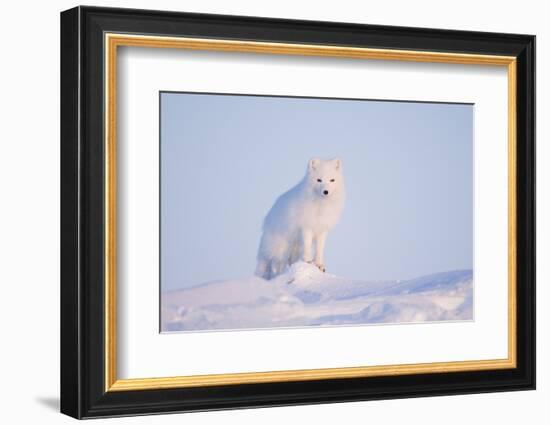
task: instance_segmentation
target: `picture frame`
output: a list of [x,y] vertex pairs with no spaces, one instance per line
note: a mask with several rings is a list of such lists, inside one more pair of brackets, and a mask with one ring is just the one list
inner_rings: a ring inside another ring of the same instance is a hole
[[[84,418],[306,404],[535,389],[535,37],[530,35],[490,33],[322,22],[79,6],[61,13],[61,412],[76,418]],[[468,359],[359,366],[297,368],[286,370],[267,369],[249,372],[119,378],[121,359],[117,354],[121,339],[120,304],[122,294],[117,291],[117,268],[121,253],[117,246],[118,206],[124,188],[117,185],[117,164],[124,160],[117,148],[117,125],[124,115],[117,102],[117,89],[123,85],[117,55],[122,47],[181,50],[296,57],[390,61],[398,65],[416,63],[499,67],[506,72],[507,89],[507,180],[503,183],[508,207],[498,213],[507,223],[506,265],[506,309],[505,334],[508,356],[495,359]]]

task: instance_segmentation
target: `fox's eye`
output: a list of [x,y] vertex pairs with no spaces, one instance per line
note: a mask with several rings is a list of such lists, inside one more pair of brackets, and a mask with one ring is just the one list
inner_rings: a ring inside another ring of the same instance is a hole
[[322,180],[321,179],[317,179],[317,182],[322,182]]
[[330,182],[334,182],[335,180],[336,179],[331,179]]

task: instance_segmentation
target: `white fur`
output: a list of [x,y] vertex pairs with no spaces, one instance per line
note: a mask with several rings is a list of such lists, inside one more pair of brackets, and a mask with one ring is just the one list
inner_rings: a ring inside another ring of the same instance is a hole
[[298,261],[314,262],[321,270],[325,272],[324,259],[324,248],[328,231],[339,221],[345,200],[345,190],[341,159],[323,160],[315,158],[309,161],[306,174],[302,180],[294,187],[280,196],[276,201],[265,218],[263,226],[263,233],[258,251],[256,275],[266,279],[270,279],[284,271],[286,267]]

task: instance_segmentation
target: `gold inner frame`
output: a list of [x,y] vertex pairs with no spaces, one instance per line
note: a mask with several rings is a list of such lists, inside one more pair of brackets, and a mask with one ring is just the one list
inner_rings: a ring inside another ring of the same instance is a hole
[[[105,365],[105,391],[119,391],[261,383],[412,374],[507,369],[516,367],[516,258],[517,248],[516,215],[516,90],[516,57],[470,54],[383,49],[245,41],[136,35],[105,33],[105,40],[105,188]],[[241,52],[273,54],[315,56],[460,64],[505,66],[508,73],[508,358],[502,359],[389,365],[276,371],[185,376],[118,379],[116,370],[117,356],[116,289],[116,233],[116,192],[117,184],[116,180],[117,50],[119,46]]]

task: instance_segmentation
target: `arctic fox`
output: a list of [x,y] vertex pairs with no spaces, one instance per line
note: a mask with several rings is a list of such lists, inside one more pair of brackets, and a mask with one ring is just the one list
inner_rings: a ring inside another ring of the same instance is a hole
[[270,279],[284,271],[286,267],[300,260],[315,264],[320,270],[325,271],[324,258],[324,250],[327,233],[339,220],[345,201],[345,192],[342,168],[342,163],[341,159],[323,160],[315,158],[309,161],[305,177],[294,187],[283,194],[277,199],[265,218],[263,226],[263,232],[257,256],[257,266],[255,274],[266,279]]

